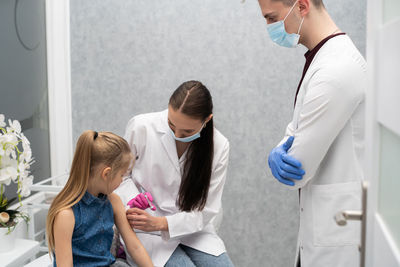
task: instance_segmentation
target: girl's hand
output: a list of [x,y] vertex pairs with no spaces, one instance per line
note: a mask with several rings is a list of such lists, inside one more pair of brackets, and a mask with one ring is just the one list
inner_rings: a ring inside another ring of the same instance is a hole
[[127,218],[131,226],[132,227],[139,230],[147,232],[160,231],[168,231],[168,225],[167,221],[165,217],[156,217],[152,216],[145,211],[138,208],[131,208],[126,211]]

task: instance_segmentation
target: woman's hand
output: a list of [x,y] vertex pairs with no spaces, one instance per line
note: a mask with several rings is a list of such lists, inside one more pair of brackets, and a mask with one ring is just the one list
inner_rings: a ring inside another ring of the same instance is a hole
[[165,217],[156,217],[152,216],[145,211],[138,208],[131,208],[126,211],[127,218],[131,226],[132,227],[139,230],[147,232],[160,231],[168,231],[168,223]]
[[141,193],[139,194],[135,197],[130,200],[127,204],[128,206],[132,208],[134,207],[139,208],[143,210],[148,209],[146,208],[151,208],[151,210],[155,211],[156,209],[155,205],[151,202],[153,202],[153,198],[151,194],[152,193],[146,192],[145,193]]

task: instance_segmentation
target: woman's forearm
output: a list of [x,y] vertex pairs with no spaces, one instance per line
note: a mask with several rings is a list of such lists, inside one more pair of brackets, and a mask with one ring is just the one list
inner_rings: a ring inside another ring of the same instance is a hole
[[159,225],[159,230],[162,231],[168,231],[168,222],[166,218],[167,217],[158,217]]

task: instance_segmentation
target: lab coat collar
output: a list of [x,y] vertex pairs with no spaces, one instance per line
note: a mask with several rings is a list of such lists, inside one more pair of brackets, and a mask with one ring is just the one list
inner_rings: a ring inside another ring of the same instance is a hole
[[166,109],[159,114],[161,114],[160,118],[160,122],[157,124],[156,129],[159,133],[162,133],[161,140],[161,141],[168,156],[178,173],[181,174],[181,172],[177,152],[175,140],[171,135],[169,130],[168,119],[168,110]]
[[168,120],[168,109],[166,109],[162,111],[161,110],[159,119],[160,119],[159,123],[156,124],[156,131],[162,133],[168,133],[169,129]]

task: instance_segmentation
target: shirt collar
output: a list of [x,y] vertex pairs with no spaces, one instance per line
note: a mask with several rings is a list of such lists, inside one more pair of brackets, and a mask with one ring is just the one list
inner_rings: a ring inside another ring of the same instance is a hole
[[100,193],[98,197],[93,196],[93,195],[86,191],[83,197],[82,196],[82,200],[86,205],[90,205],[93,201],[103,202],[107,199],[107,195],[102,194]]
[[345,33],[343,32],[339,32],[341,33],[333,34],[328,36],[322,40],[312,49],[307,51],[304,55],[307,61],[311,61],[314,57],[316,54],[325,43],[332,38],[337,36],[340,35],[345,35]]

